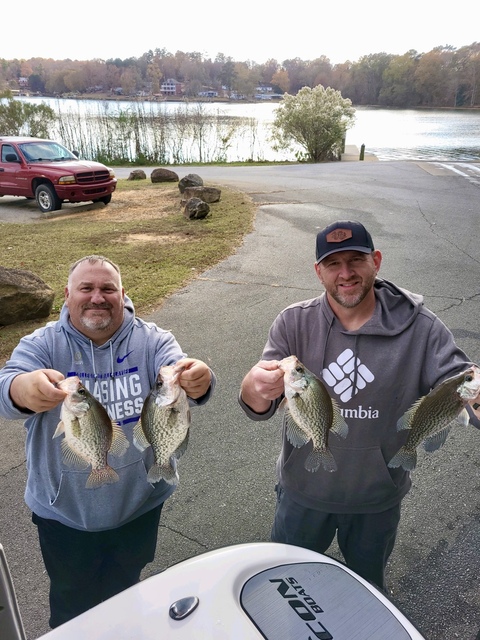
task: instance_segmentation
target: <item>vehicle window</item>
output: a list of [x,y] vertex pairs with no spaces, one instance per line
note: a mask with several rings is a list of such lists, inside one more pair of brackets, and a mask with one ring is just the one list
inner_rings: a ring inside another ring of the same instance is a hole
[[76,159],[74,155],[60,144],[53,142],[36,142],[34,143],[28,143],[20,145],[20,147],[27,160],[32,162],[49,161],[58,161],[68,159]]
[[1,161],[3,162],[7,162],[6,158],[7,154],[14,154],[17,158],[18,160],[18,156],[13,146],[12,146],[8,144],[4,144],[3,146],[2,144],[1,157]]

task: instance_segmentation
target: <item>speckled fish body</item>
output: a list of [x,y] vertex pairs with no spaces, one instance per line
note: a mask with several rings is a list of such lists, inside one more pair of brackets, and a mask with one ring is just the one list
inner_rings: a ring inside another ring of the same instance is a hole
[[65,464],[78,469],[87,469],[91,464],[92,470],[86,482],[86,488],[92,489],[119,481],[118,473],[107,463],[107,454],[118,456],[124,455],[129,445],[127,438],[118,424],[111,420],[106,410],[83,385],[77,376],[71,376],[59,382],[55,385],[68,393],[63,403],[61,410],[61,419],[54,434],[54,438],[64,433],[64,438],[61,442],[62,453]]
[[178,365],[161,367],[154,386],[145,400],[142,410],[141,417],[134,429],[134,445],[142,451],[151,445],[155,461],[149,470],[147,478],[149,482],[156,483],[163,479],[170,484],[178,484],[177,461],[185,452],[188,444],[190,421],[190,410],[187,396],[179,381],[183,368]]
[[476,398],[480,390],[480,369],[475,364],[465,371],[445,380],[427,395],[421,398],[398,420],[397,431],[410,430],[405,444],[389,462],[388,467],[402,467],[406,470],[412,470],[416,467],[417,459],[417,449],[422,443],[424,449],[429,452],[435,451],[443,445],[451,429],[456,425],[466,425],[469,421],[469,416],[465,408],[468,401]]
[[348,435],[348,427],[343,418],[335,400],[330,397],[323,382],[305,367],[293,354],[279,362],[279,368],[284,372],[285,398],[282,403],[285,409],[286,436],[289,441],[294,447],[301,447],[311,441],[312,449],[305,461],[305,468],[311,472],[315,472],[322,466],[327,471],[334,472],[337,468],[335,460],[328,446],[329,435],[333,433],[344,438]]

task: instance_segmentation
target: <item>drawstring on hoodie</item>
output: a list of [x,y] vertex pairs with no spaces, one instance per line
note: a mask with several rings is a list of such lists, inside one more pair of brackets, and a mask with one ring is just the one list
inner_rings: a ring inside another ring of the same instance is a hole
[[[352,399],[358,392],[357,384],[358,376],[358,364],[359,360],[357,356],[357,343],[359,338],[359,334],[355,334],[355,338],[353,350],[353,369],[352,392]],[[336,318],[332,317],[328,325],[328,330],[325,336],[323,345],[322,366],[322,371],[325,367],[325,356],[327,348],[329,337],[333,327],[333,322],[334,324]]]
[[354,359],[354,369],[353,371],[354,375],[352,383],[352,398],[356,395],[358,391],[357,387],[358,369],[357,346],[358,334],[356,334],[355,337],[354,347],[353,351]]
[[[110,367],[110,378],[113,379],[115,378],[114,365],[113,346],[111,341],[109,341],[110,361],[111,362]],[[94,352],[94,343],[90,340],[91,357],[94,379],[97,380],[98,376],[96,369],[96,366]]]

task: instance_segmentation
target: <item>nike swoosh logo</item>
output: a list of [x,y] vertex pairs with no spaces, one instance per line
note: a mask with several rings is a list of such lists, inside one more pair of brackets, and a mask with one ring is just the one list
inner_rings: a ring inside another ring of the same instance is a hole
[[120,364],[134,351],[132,350],[125,355],[126,356],[120,357],[118,355],[117,359],[117,363]]

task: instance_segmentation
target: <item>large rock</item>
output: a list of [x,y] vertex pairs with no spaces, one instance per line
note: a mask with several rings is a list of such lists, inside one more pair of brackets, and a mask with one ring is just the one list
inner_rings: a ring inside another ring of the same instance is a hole
[[188,174],[182,178],[179,182],[179,189],[181,194],[183,194],[186,188],[189,187],[203,186],[204,183],[202,178],[197,174]]
[[190,220],[197,219],[203,219],[210,213],[210,208],[208,204],[199,198],[191,198],[186,201],[183,213],[186,218]]
[[174,171],[164,168],[155,168],[151,173],[151,183],[168,182],[179,182],[179,176]]
[[0,325],[7,325],[23,321],[47,317],[50,315],[55,295],[53,290],[40,278],[31,272],[26,270],[5,268],[0,266]]
[[141,169],[136,169],[132,171],[131,171],[127,179],[128,180],[145,180],[147,176],[146,175],[145,171]]
[[219,201],[221,196],[221,190],[217,188],[213,187],[197,186],[191,187],[186,187],[184,191],[184,195],[186,199],[196,197],[200,198],[205,202],[210,203],[214,203]]

